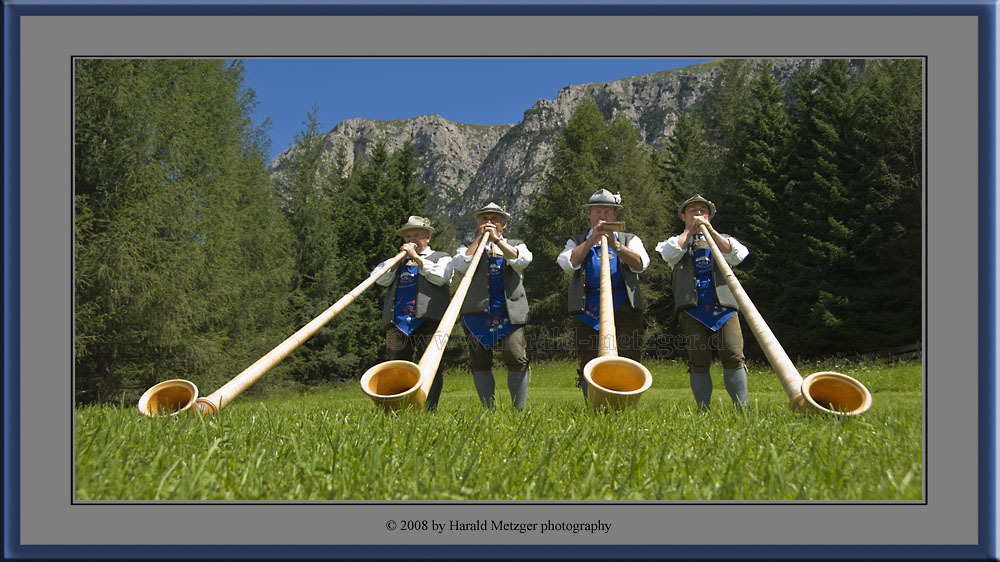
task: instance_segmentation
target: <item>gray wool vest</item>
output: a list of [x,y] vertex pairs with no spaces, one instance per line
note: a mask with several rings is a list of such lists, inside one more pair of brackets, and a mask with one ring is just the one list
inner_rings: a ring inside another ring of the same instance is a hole
[[[510,267],[508,261],[504,258],[503,269],[503,284],[508,316],[512,324],[526,324],[530,318],[530,313],[522,277]],[[478,314],[486,314],[489,309],[489,288],[488,255],[484,251],[471,282],[460,312],[461,315]],[[505,239],[510,246],[515,246],[523,242],[513,239]]]
[[[440,320],[448,306],[450,299],[450,292],[448,284],[437,286],[430,282],[422,275],[417,274],[416,317],[431,320]],[[383,331],[393,325],[394,308],[399,278],[403,268],[397,267],[395,278],[388,288],[384,300],[381,319]],[[435,251],[424,258],[432,261],[436,261],[449,256],[448,253]]]
[[[568,310],[571,315],[583,312],[585,308],[586,296],[586,278],[585,265],[573,272],[568,291]],[[643,303],[639,282],[638,274],[633,271],[627,265],[619,268],[624,281],[629,302],[635,310],[642,311]],[[631,233],[618,233],[623,245],[627,245],[635,235]],[[586,234],[571,235],[571,239],[579,246],[588,238]]]
[[[686,308],[696,307],[698,298],[693,256],[689,249],[682,257],[673,269],[672,278],[672,287],[674,298],[674,304],[675,314]],[[713,281],[718,301],[722,306],[739,310],[737,301],[713,255],[712,267]]]

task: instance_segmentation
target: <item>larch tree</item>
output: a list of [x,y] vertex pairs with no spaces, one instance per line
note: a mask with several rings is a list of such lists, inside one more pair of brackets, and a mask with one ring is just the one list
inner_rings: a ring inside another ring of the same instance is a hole
[[[140,393],[147,387],[166,378],[187,378],[206,388],[225,381],[241,369],[245,353],[254,353],[287,329],[283,306],[273,304],[290,277],[286,226],[268,194],[261,132],[250,126],[253,97],[242,85],[242,64],[216,60],[79,59],[74,66],[75,301],[76,387],[80,401],[102,401]],[[268,270],[245,276],[249,263],[270,263]],[[262,238],[273,242],[263,249],[255,246]],[[246,303],[253,312],[250,318],[243,313]]]

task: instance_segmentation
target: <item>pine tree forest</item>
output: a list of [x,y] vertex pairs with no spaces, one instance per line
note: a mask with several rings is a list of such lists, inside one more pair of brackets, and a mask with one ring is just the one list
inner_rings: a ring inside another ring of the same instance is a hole
[[[345,155],[326,156],[315,106],[305,115],[292,160],[276,174],[269,169],[269,127],[253,125],[254,92],[245,86],[239,60],[81,59],[75,62],[75,240],[75,389],[80,403],[133,401],[149,386],[170,378],[190,379],[207,392],[219,387],[362,282],[379,262],[397,253],[401,241],[395,231],[411,215],[426,215],[437,227],[431,246],[452,253],[462,235],[454,227],[467,219],[426,214],[427,187],[418,182],[416,150],[409,144],[392,152],[379,142],[369,156],[348,167]],[[524,278],[533,316],[528,328],[530,360],[570,358],[566,293],[569,279],[554,262],[569,236],[589,230],[582,204],[600,187],[622,195],[622,221],[642,239],[652,263],[640,276],[645,304],[645,354],[652,358],[680,358],[671,336],[677,333],[670,285],[671,271],[653,247],[683,229],[676,206],[697,192],[718,205],[714,227],[746,244],[751,254],[734,272],[791,358],[802,359],[861,354],[921,341],[923,248],[922,241],[922,68],[920,60],[829,60],[799,73],[791,84],[780,85],[767,61],[724,60],[719,81],[702,102],[676,113],[673,131],[656,150],[642,143],[635,123],[584,98],[560,132],[542,190],[509,236],[523,239],[535,256]],[[277,386],[304,387],[357,378],[386,354],[379,318],[384,289],[369,289],[248,391],[261,393]],[[464,352],[450,344],[444,366],[461,364]],[[764,360],[744,325],[747,357]]]

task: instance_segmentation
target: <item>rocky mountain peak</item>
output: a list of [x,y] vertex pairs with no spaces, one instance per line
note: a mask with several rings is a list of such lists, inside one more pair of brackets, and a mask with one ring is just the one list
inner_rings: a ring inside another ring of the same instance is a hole
[[[539,99],[526,111],[520,124],[478,125],[453,122],[435,114],[390,121],[353,118],[342,121],[324,136],[326,147],[324,158],[331,163],[343,147],[349,169],[356,160],[369,156],[378,141],[383,141],[391,152],[412,141],[417,154],[420,183],[428,186],[427,213],[442,213],[457,221],[469,218],[472,211],[491,200],[506,206],[515,222],[527,212],[541,188],[544,175],[553,154],[558,131],[567,123],[579,101],[586,97],[593,98],[608,120],[622,113],[636,126],[644,143],[652,149],[660,148],[676,125],[679,112],[702,102],[721,77],[720,62],[709,62],[693,66],[626,78],[612,82],[564,86],[553,100]],[[772,60],[778,81],[787,82],[802,66],[810,66],[817,61],[791,59]],[[272,171],[277,174],[294,151],[294,147],[277,156],[272,163]]]

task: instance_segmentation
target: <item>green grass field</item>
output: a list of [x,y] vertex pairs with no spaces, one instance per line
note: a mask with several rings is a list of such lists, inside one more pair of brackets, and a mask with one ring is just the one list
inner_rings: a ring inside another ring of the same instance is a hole
[[587,407],[575,382],[575,366],[567,362],[533,365],[526,411],[512,410],[503,371],[497,367],[497,409],[481,409],[469,373],[447,371],[438,411],[382,412],[362,392],[357,382],[299,393],[261,397],[246,393],[215,417],[192,414],[154,418],[141,415],[133,404],[78,407],[75,419],[75,495],[77,500],[802,500],[874,501],[923,499],[921,363],[915,361],[902,363],[798,365],[803,376],[822,370],[838,370],[863,382],[873,395],[872,409],[858,417],[793,414],[778,380],[769,368],[749,365],[750,412],[740,412],[728,401],[718,364],[713,366],[713,409],[706,413],[696,411],[682,362],[645,362],[655,380],[636,406],[623,412],[593,412]]

